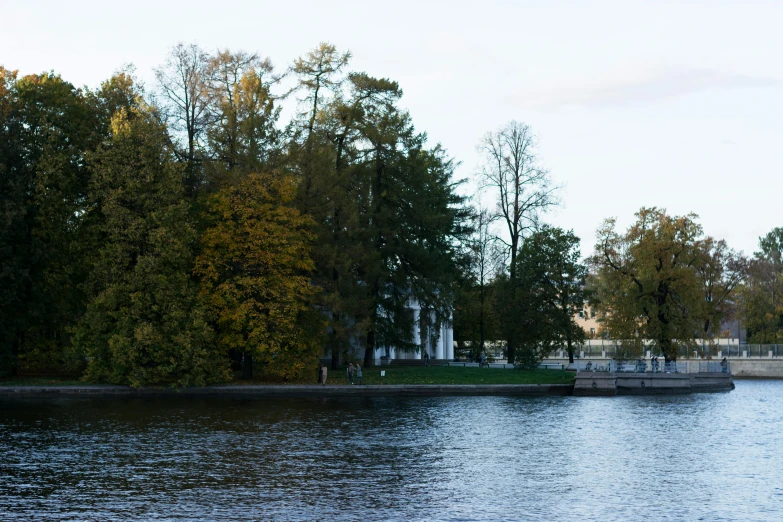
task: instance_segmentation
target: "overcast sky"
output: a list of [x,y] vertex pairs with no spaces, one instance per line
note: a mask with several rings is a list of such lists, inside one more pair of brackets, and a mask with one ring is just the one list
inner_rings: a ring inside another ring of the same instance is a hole
[[783,221],[783,1],[520,1],[444,2],[291,1],[85,2],[0,0],[0,64],[24,74],[53,70],[75,85],[96,86],[124,63],[134,63],[139,77],[152,86],[152,68],[162,63],[169,48],[177,42],[196,43],[207,49],[249,50],[270,58],[280,71],[322,40],[353,53],[352,69],[397,80],[405,92],[402,104],[410,110],[415,125],[462,163],[456,175],[470,178],[479,162],[475,147],[482,135],[513,119],[529,124],[538,136],[540,157],[556,181],[564,184],[563,208],[548,217],[553,224],[574,230],[582,239],[583,255],[591,253],[597,226],[610,215],[626,227],[641,206],[661,206],[674,214],[697,213],[707,234],[726,239],[731,247],[750,253],[756,249],[758,238]]

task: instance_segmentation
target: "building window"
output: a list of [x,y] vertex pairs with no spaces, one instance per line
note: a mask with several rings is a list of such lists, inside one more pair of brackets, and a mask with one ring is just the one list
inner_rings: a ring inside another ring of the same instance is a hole
[[584,311],[582,310],[581,309],[578,313],[579,317],[583,319],[585,315],[584,316]]
[[591,336],[595,336],[596,332],[595,328],[590,328],[590,334]]

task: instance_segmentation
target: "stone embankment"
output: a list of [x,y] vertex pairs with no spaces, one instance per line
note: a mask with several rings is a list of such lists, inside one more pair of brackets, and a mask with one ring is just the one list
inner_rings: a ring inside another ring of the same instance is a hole
[[591,372],[583,371],[576,374],[573,395],[578,396],[650,395],[671,395],[695,393],[732,391],[735,387],[731,375],[727,373],[626,373],[600,372]]
[[216,397],[239,398],[300,397],[337,397],[422,396],[557,396],[572,395],[573,384],[497,384],[492,385],[292,385],[233,385],[198,387],[180,389],[164,388],[134,388],[123,386],[80,385],[74,386],[0,386],[0,397],[23,398],[96,398],[115,397],[119,398],[170,397]]

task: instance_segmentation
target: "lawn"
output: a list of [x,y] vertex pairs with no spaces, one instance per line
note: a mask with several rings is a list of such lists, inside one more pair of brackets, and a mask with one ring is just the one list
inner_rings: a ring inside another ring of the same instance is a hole
[[84,385],[85,383],[73,377],[33,377],[24,376],[20,377],[0,377],[0,387],[5,386],[44,386],[55,385],[59,386],[80,385]]
[[[379,385],[386,384],[555,384],[573,384],[574,374],[563,370],[525,370],[469,367],[452,367],[440,366],[428,367],[383,366],[363,370],[363,384]],[[58,377],[2,377],[0,381],[0,386],[44,386],[55,385],[66,386],[87,384],[74,378]],[[345,367],[335,371],[329,369],[327,384],[348,384]],[[227,384],[245,385],[250,384],[286,384],[281,381],[270,381],[261,377],[252,381],[235,381]],[[315,384],[315,370],[312,380],[299,380],[293,383],[304,384]],[[385,372],[385,376],[381,377],[381,371]]]
[[[574,374],[563,370],[524,370],[468,367],[406,367],[376,367],[363,370],[363,376],[364,384],[516,384],[572,384],[574,379]],[[332,384],[348,383],[346,373],[344,369],[338,373],[330,370],[327,383]],[[381,377],[381,371],[385,371],[385,376]]]

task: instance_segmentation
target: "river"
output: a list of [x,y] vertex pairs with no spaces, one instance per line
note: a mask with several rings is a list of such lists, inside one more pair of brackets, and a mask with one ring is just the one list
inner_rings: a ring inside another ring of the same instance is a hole
[[738,381],[735,392],[661,397],[630,396],[606,398],[549,397],[545,398],[480,397],[291,399],[240,400],[222,399],[116,399],[0,400],[0,520],[405,520],[495,521],[500,520],[783,520],[783,381]]

